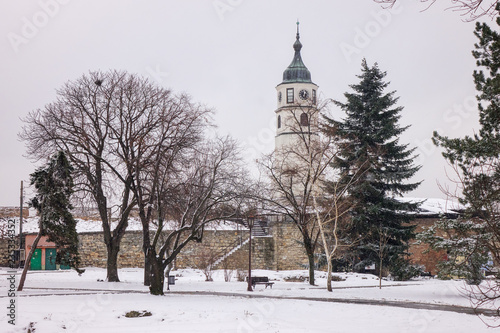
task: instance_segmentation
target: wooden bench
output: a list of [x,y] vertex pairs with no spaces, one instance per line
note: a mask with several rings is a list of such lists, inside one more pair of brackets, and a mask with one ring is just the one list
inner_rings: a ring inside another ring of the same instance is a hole
[[[265,284],[266,289],[269,286],[271,289],[274,283],[275,282],[269,282],[269,278],[267,277],[261,277],[255,276],[257,277],[251,277],[251,280],[252,288],[255,288],[255,285],[260,284]],[[247,276],[247,280],[248,282],[248,278]]]
[[431,274],[431,272],[423,272],[419,275],[422,277],[425,277],[434,278],[434,275]]

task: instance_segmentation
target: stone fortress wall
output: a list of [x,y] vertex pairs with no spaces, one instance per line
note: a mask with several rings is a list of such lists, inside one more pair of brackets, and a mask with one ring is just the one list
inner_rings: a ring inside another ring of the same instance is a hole
[[[202,243],[191,242],[183,250],[174,263],[174,268],[202,268],[212,264],[212,269],[244,269],[248,267],[248,230],[244,228],[234,228],[234,230],[205,230]],[[306,269],[308,265],[307,257],[302,244],[302,237],[294,224],[274,216],[270,216],[268,221],[269,231],[267,236],[261,237],[252,237],[252,267],[256,269],[283,270]],[[107,254],[102,232],[84,232],[79,234],[79,249],[83,267],[106,267]],[[144,258],[142,250],[142,231],[127,231],[122,240],[118,260],[119,268],[144,266]],[[410,251],[412,261],[425,266],[425,270],[435,274],[436,263],[443,258],[443,253],[426,252],[428,246],[416,244],[412,241]],[[0,217],[4,220],[18,218],[19,214],[19,207],[0,207]],[[8,266],[7,240],[0,235],[0,266]],[[424,217],[416,217],[417,232],[433,224],[439,217]],[[24,218],[29,217],[29,210],[24,208],[23,213]],[[319,255],[322,250],[322,246],[318,243],[317,250]]]
[[[175,268],[201,268],[212,264],[214,269],[228,268],[233,269],[243,269],[248,267],[248,243],[249,233],[248,230],[205,230],[202,243],[190,242],[177,257],[174,264]],[[263,237],[252,237],[252,268],[257,269],[281,270],[304,269],[307,265],[307,257],[301,243],[301,235],[291,223],[272,223],[270,229],[270,235]],[[97,267],[106,267],[106,249],[101,232],[87,232],[79,234],[79,250],[82,262],[82,267],[88,266]],[[142,231],[127,231],[122,240],[118,260],[118,267],[144,267],[144,258],[142,250]]]
[[[20,207],[0,207],[0,219],[2,223],[0,225],[0,267],[5,267],[9,266],[9,250],[8,248],[9,244],[7,231],[9,222],[10,219],[11,223],[13,220],[18,221],[20,214]],[[23,208],[23,218],[29,218],[29,208]],[[14,240],[17,248],[19,247],[19,236],[16,236]]]

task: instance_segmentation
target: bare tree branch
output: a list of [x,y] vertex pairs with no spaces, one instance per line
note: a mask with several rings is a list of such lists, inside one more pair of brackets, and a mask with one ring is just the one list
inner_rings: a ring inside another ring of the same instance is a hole
[[[465,17],[465,21],[473,21],[484,16],[487,16],[493,19],[498,16],[498,12],[496,8],[498,1],[494,0],[487,1],[481,0],[450,0],[451,4],[450,9],[461,13],[461,16]],[[377,3],[383,4],[387,8],[391,8],[399,0],[373,0]],[[428,6],[424,10],[429,9],[438,0],[419,0],[423,3],[428,3]]]

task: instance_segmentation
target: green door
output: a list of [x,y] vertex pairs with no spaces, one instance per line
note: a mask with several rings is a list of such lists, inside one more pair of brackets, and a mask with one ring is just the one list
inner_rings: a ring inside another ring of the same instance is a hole
[[45,252],[46,256],[45,257],[45,270],[55,270],[56,268],[56,249],[46,249]]
[[33,270],[41,270],[42,265],[41,264],[41,249],[35,249],[35,250],[31,259],[30,265],[30,269]]

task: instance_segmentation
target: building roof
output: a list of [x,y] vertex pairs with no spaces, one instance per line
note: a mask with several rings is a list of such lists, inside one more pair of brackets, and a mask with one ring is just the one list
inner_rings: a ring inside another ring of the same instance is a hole
[[283,73],[283,83],[312,83],[311,78],[311,73],[304,64],[302,60],[300,52],[302,47],[300,40],[299,27],[299,22],[297,22],[297,29],[296,40],[293,46],[295,52],[294,57],[291,63]]
[[421,217],[441,216],[454,217],[461,215],[466,208],[465,206],[457,202],[450,199],[428,198],[420,198],[407,197],[403,198],[398,198],[398,200],[403,202],[418,203],[419,207],[418,212],[414,215]]

